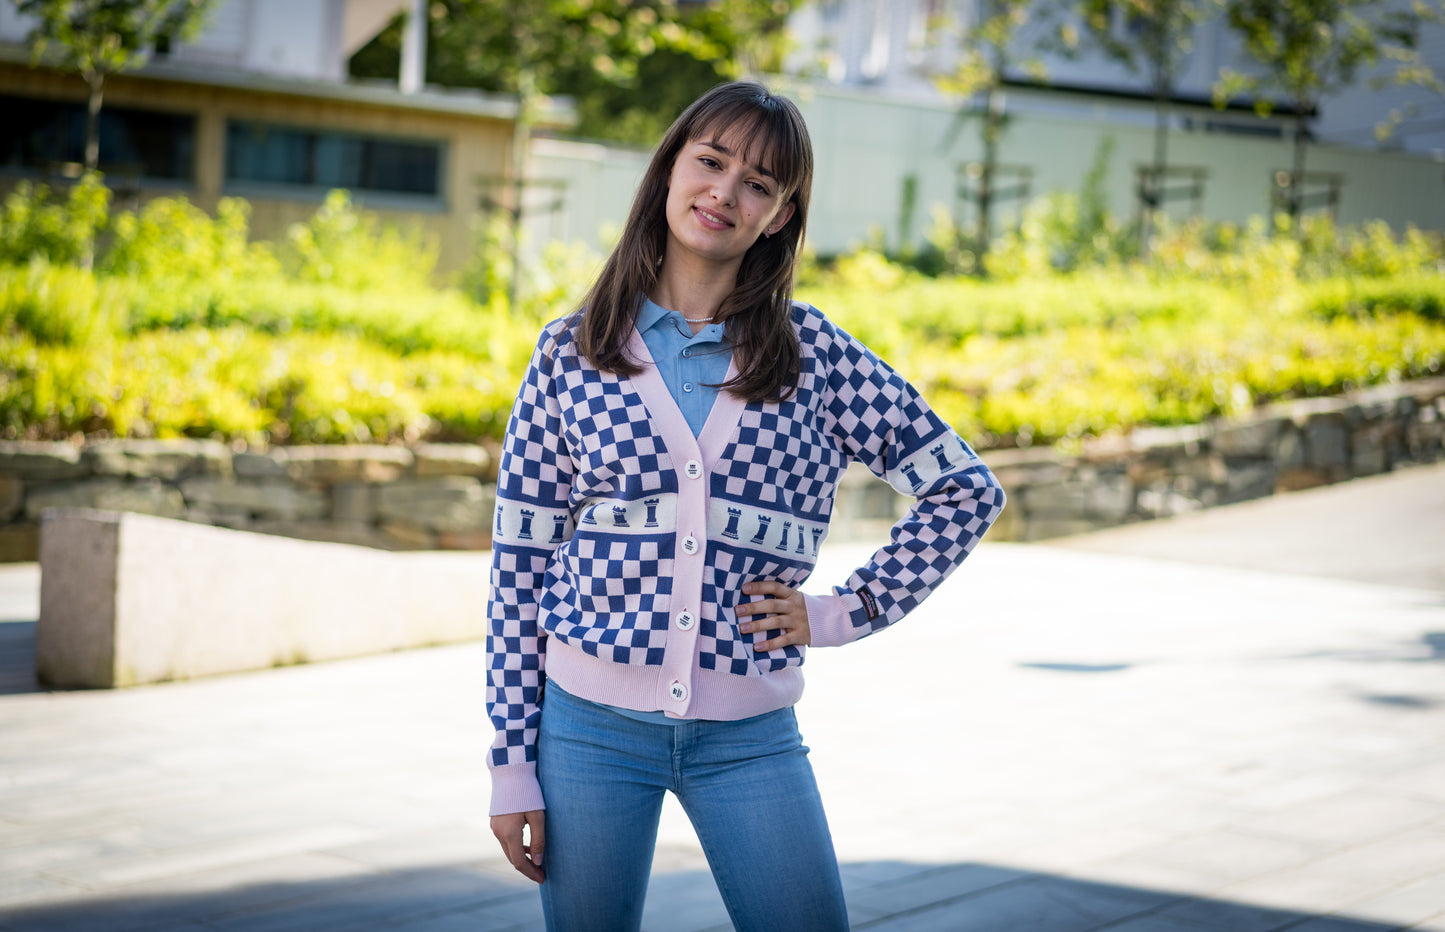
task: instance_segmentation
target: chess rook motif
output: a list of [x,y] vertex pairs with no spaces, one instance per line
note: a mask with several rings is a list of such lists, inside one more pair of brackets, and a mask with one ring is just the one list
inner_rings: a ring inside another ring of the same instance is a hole
[[929,453],[935,456],[939,469],[941,473],[949,473],[953,468],[952,464],[945,455],[945,445],[941,443],[929,449]]
[[917,491],[921,486],[923,482],[922,478],[917,473],[915,464],[911,461],[903,464],[901,468],[910,485],[911,490]]

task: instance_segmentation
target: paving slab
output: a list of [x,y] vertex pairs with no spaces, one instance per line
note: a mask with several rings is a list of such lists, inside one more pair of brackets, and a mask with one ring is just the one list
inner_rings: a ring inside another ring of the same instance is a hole
[[[1445,592],[1438,589],[1159,556],[988,542],[913,618],[854,646],[812,653],[799,717],[831,819],[854,928],[877,930],[1128,930],[1132,932],[1445,930]],[[18,671],[39,583],[33,566],[0,569],[0,931],[281,930],[538,930],[541,920],[536,890],[502,861],[486,824],[484,650],[475,643],[112,691],[44,692]],[[667,803],[644,928],[705,932],[728,928],[722,905],[681,807]],[[826,547],[817,588],[845,577],[867,549],[853,544]],[[1160,540],[1188,537],[1160,522]]]

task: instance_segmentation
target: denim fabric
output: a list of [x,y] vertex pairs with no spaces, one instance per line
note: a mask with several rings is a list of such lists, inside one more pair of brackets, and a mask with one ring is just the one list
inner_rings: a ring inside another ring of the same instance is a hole
[[538,775],[546,805],[543,904],[549,930],[556,932],[621,932],[639,929],[665,791],[676,794],[696,831],[734,926],[741,932],[836,932],[849,928],[836,859],[818,790],[791,708],[733,722],[698,721],[658,724],[637,721],[567,693],[548,682],[538,744]]

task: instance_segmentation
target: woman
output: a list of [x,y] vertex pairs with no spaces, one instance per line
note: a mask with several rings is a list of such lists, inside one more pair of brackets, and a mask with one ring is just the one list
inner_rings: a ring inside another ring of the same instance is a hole
[[[812,174],[811,142],[795,105],[748,82],[713,89],[688,108],[666,133],[637,192],[621,239],[579,312],[544,328],[509,422],[500,469],[490,610],[488,708],[498,734],[491,750],[492,827],[512,865],[540,885],[548,926],[565,931],[639,929],[663,795],[672,790],[692,820],[734,924],[741,930],[846,930],[847,920],[832,841],[792,708],[801,695],[804,648],[848,643],[899,620],[957,567],[999,513],[1005,498],[992,474],[904,380],[816,309],[790,300],[794,269],[803,238]],[[826,531],[836,485],[852,459],[917,499],[883,548],[827,596],[801,594]]]

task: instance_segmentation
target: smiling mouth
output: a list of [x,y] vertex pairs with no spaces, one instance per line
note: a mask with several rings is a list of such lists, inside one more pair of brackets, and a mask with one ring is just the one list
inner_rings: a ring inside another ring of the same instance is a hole
[[694,211],[699,218],[707,227],[715,229],[723,229],[732,227],[733,223],[723,217],[713,213],[702,207],[694,207]]

